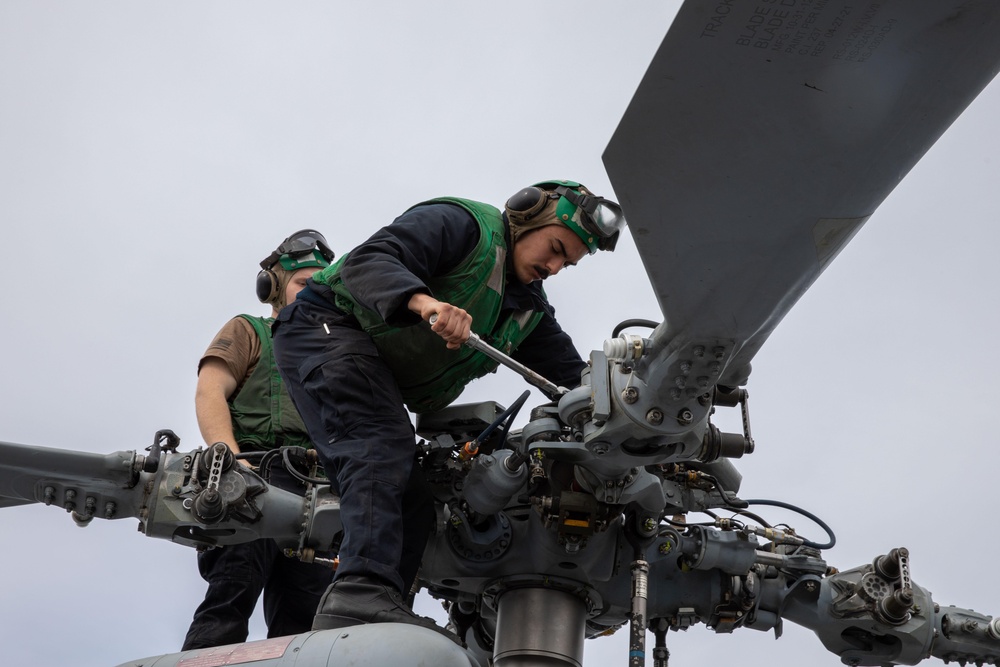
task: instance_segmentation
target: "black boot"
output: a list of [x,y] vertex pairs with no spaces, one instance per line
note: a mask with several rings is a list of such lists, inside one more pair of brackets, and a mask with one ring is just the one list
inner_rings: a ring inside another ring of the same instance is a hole
[[313,630],[335,629],[368,623],[407,623],[432,629],[449,638],[457,644],[462,645],[461,640],[454,634],[438,626],[433,619],[417,615],[406,606],[400,594],[393,586],[387,585],[376,579],[358,576],[346,576],[330,585],[320,602],[312,627]]

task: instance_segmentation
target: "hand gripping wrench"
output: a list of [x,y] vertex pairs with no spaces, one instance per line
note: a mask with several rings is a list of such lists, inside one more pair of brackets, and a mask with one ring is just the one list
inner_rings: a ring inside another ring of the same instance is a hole
[[[557,385],[485,342],[475,332],[470,332],[469,338],[464,341],[464,345],[480,352],[497,362],[508,367],[522,376],[530,383],[550,395],[561,396],[568,392],[568,389]],[[437,314],[432,314],[428,321],[432,325],[437,321]]]

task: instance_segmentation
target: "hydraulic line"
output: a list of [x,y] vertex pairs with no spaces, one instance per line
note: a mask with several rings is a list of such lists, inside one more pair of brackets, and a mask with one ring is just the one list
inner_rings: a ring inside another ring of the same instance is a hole
[[830,539],[826,544],[821,544],[805,539],[802,540],[803,545],[820,550],[824,550],[832,548],[836,543],[836,536],[830,527],[823,521],[815,515],[799,507],[781,501],[762,499],[747,499],[745,502],[749,505],[762,505],[779,507],[785,509],[795,512],[810,519],[822,528]]

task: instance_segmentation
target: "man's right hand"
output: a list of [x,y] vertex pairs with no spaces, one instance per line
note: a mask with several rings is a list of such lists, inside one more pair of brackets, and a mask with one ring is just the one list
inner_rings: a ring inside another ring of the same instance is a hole
[[412,296],[408,303],[408,309],[417,314],[424,320],[430,322],[431,316],[436,315],[435,321],[431,325],[431,330],[443,338],[447,343],[448,349],[458,349],[470,337],[472,317],[465,310],[451,304],[437,300],[427,294],[419,293]]

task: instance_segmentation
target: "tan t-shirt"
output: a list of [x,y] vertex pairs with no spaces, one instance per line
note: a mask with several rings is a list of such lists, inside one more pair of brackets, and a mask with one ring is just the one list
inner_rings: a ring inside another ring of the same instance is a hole
[[205,360],[210,357],[215,357],[224,361],[237,382],[236,395],[241,390],[245,382],[253,372],[260,358],[262,347],[260,339],[250,323],[245,318],[238,316],[227,322],[217,334],[199,361],[199,371]]

